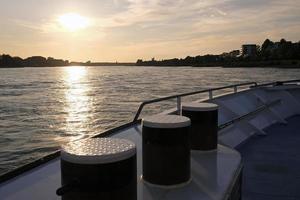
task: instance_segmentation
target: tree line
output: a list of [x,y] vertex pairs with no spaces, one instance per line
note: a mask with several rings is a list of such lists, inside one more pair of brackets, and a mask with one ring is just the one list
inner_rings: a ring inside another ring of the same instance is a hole
[[136,65],[141,66],[217,66],[234,67],[238,66],[245,67],[251,67],[256,66],[258,67],[280,65],[292,65],[300,68],[300,41],[295,43],[282,39],[278,42],[274,42],[268,39],[266,39],[261,46],[257,45],[256,49],[254,54],[250,56],[247,55],[243,55],[243,51],[238,55],[230,53],[225,53],[218,55],[212,55],[210,54],[201,56],[199,55],[194,57],[188,56],[185,58],[178,58],[159,60],[155,60],[153,57],[150,61],[137,60]]
[[19,57],[13,57],[9,55],[5,54],[1,55],[0,56],[0,68],[21,67],[48,67],[69,66],[121,66],[131,66],[136,64],[134,63],[128,63],[108,62],[93,62],[89,61],[85,62],[70,62],[67,60],[60,59],[56,59],[51,57],[46,58],[41,56],[34,56],[23,59]]
[[218,55],[199,55],[194,57],[188,56],[185,58],[178,58],[159,60],[152,59],[148,61],[144,61],[140,59],[135,63],[101,62],[96,62],[94,63],[89,61],[85,62],[70,62],[67,60],[57,59],[50,57],[46,58],[41,56],[34,56],[23,59],[19,57],[13,57],[6,54],[0,55],[0,67],[44,67],[67,66],[73,65],[92,66],[108,66],[126,65],[149,66],[203,66],[207,67],[212,66],[237,67],[251,67],[258,66],[256,67],[275,66],[287,66],[300,67],[300,42],[293,42],[282,39],[280,41],[276,42],[266,39],[261,46],[257,45],[254,54],[250,56],[242,53],[236,55],[237,49],[231,52]]
[[46,58],[41,56],[34,56],[23,59],[19,57],[13,57],[9,55],[5,54],[1,55],[0,56],[0,67],[43,67],[60,66],[64,66],[69,65],[69,60],[55,59],[51,57]]

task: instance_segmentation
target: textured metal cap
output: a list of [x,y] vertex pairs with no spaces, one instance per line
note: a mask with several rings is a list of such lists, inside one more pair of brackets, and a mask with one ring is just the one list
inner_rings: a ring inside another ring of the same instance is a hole
[[211,111],[216,110],[218,109],[218,105],[217,104],[209,103],[201,103],[192,102],[188,103],[183,103],[182,106],[182,110],[193,111]]
[[189,126],[191,123],[189,118],[183,116],[175,115],[166,115],[161,114],[157,115],[154,115],[143,119],[143,126],[155,128],[176,128]]
[[118,162],[116,161],[124,160],[132,156],[136,153],[136,145],[132,142],[128,140],[124,139],[112,138],[92,138],[90,139],[80,140],[75,142],[69,143],[63,146],[61,152],[61,158],[66,161],[73,163],[84,164],[96,164]]

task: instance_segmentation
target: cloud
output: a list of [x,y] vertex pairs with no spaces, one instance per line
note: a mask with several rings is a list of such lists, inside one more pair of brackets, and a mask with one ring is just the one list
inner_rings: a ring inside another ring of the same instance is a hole
[[[211,53],[218,53],[240,47],[245,42],[261,43],[266,37],[275,40],[283,37],[289,40],[299,40],[300,30],[300,0],[174,0],[92,0],[80,1],[56,0],[54,4],[50,1],[44,1],[45,6],[34,4],[36,12],[32,15],[26,12],[26,17],[15,17],[9,26],[16,26],[20,27],[18,39],[30,34],[35,42],[56,41],[56,49],[60,42],[62,47],[67,43],[75,43],[82,48],[89,48],[89,58],[93,54],[102,58],[122,57],[126,60],[140,57],[170,57]],[[59,16],[69,12],[76,12],[93,20],[93,24],[87,29],[70,34],[60,27],[56,20]],[[17,28],[8,29],[7,26],[2,26],[0,37],[12,32]],[[2,15],[2,22],[8,20]],[[38,1],[28,0],[32,3]],[[32,10],[32,5],[27,8]],[[7,1],[14,1],[16,6],[16,0]]]
[[[177,0],[169,1],[147,0],[130,0],[127,9],[124,11],[107,19],[112,27],[121,26],[128,26],[138,24],[151,24],[155,26],[156,23],[163,24],[168,24],[173,22],[176,20],[182,21],[191,20],[196,17],[208,17],[213,14],[216,15],[226,15],[226,13],[219,9],[210,6],[216,5],[223,1],[216,0],[212,1],[195,1],[193,0],[189,1]],[[206,9],[209,8],[209,10]]]
[[[255,30],[259,30],[263,27],[272,28],[278,26],[299,25],[300,18],[298,12],[299,10],[295,4],[300,6],[299,2],[291,0],[287,0],[283,2],[278,0],[254,0],[250,1],[236,0],[166,0],[162,1],[158,0],[114,0],[110,9],[116,8],[123,8],[117,13],[112,15],[98,16],[93,16],[93,26],[88,29],[92,32],[100,31],[114,34],[113,31],[123,31],[125,36],[129,33],[133,33],[131,29],[139,29],[138,32],[147,36],[147,31],[152,33],[151,40],[154,37],[165,39],[161,34],[164,33],[179,39],[179,38],[200,37],[206,34],[218,35],[222,34],[231,34],[235,35],[250,32],[254,33]],[[26,27],[47,33],[66,32],[59,25],[54,17],[37,23],[22,21],[20,24]]]
[[[221,1],[217,0],[209,1],[193,1],[195,0],[188,1],[178,0],[161,2],[154,0],[150,1],[136,0],[131,0],[126,11],[118,14],[107,20],[109,21],[107,28],[118,28],[125,30],[124,26],[131,27],[138,27],[147,31],[152,29],[161,28],[156,30],[157,34],[160,36],[159,32],[167,33],[172,36],[182,37],[186,38],[191,37],[200,37],[206,34],[214,35],[229,34],[235,35],[252,33],[256,34],[260,32],[265,28],[274,29],[278,28],[287,24],[295,25],[299,25],[299,9],[300,3],[296,1],[263,0],[246,1],[236,0],[231,0]],[[153,37],[157,36],[154,33]]]

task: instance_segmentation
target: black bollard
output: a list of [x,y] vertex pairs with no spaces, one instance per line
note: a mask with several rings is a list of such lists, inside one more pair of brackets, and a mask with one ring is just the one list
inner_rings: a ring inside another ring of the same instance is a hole
[[182,115],[190,118],[191,122],[191,135],[190,133],[191,149],[194,150],[204,150],[202,151],[214,150],[217,148],[218,136],[218,105],[210,103],[182,103]]
[[165,186],[172,186],[189,182],[190,178],[190,147],[189,142],[190,120],[186,117],[175,115],[155,115],[150,117],[143,119],[142,135],[143,147],[143,178],[146,183]]
[[94,200],[98,199],[107,200],[137,200],[137,180],[136,157],[136,147],[134,143],[128,140],[112,138],[93,138],[70,143],[63,147],[61,153],[61,165],[62,187],[57,190],[57,194],[61,196],[63,200],[80,200],[85,199]]

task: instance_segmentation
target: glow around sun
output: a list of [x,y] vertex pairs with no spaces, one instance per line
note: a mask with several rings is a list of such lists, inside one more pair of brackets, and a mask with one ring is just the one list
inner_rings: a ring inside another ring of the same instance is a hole
[[87,28],[91,23],[89,19],[78,14],[74,13],[69,13],[59,16],[58,21],[60,25],[63,28],[68,31],[73,32],[83,29]]

